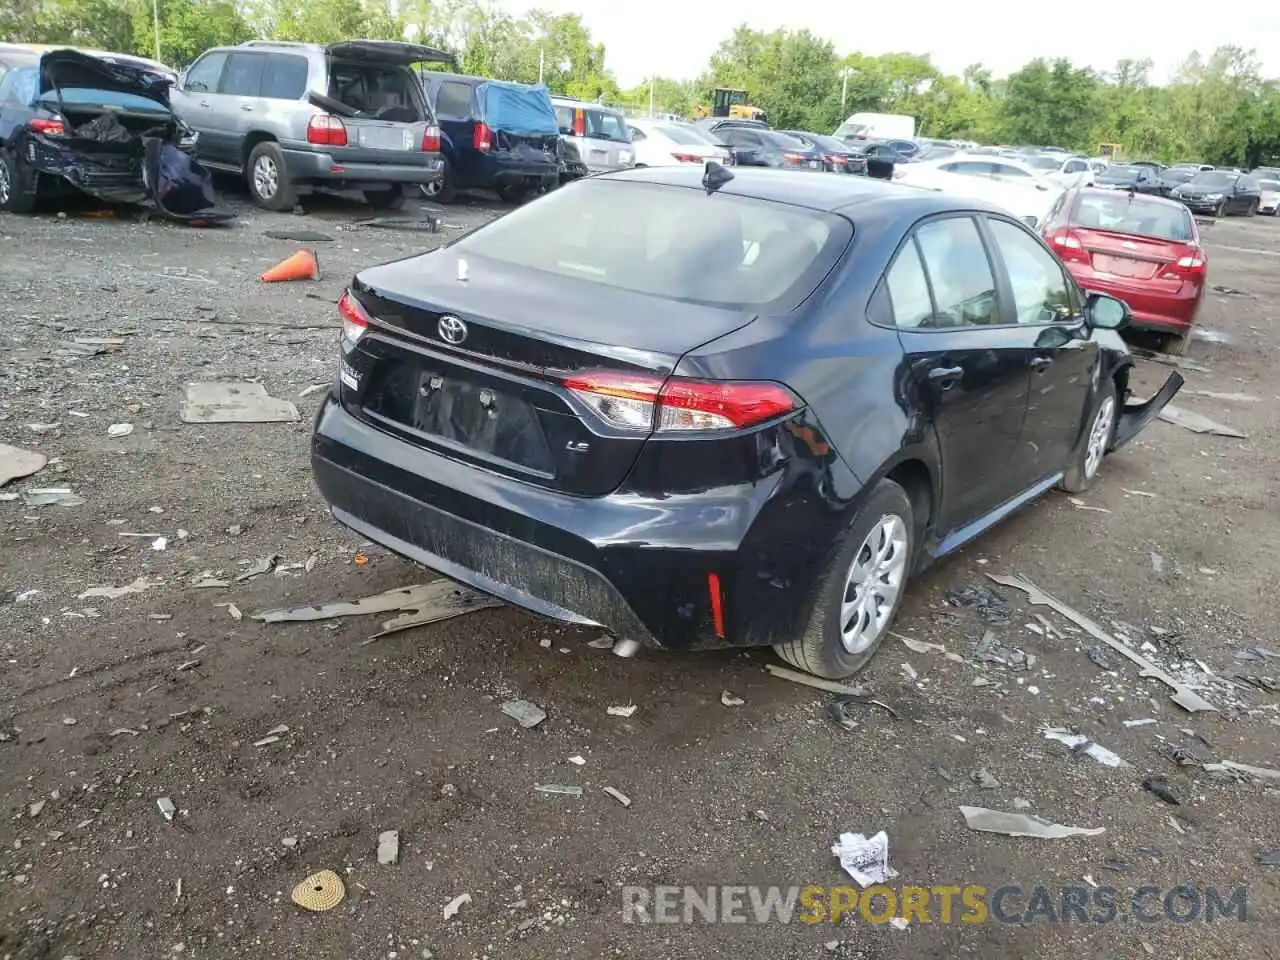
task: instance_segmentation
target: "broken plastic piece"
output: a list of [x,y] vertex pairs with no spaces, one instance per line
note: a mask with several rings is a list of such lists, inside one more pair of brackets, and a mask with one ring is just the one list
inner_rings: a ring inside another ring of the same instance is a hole
[[579,797],[583,796],[583,788],[578,786],[555,784],[537,784],[534,789],[538,792],[549,794],[561,795]]
[[523,728],[532,728],[543,722],[547,716],[546,712],[532,702],[525,700],[513,700],[502,704],[501,709],[503,713],[515,720]]
[[1074,735],[1062,728],[1049,728],[1044,731],[1045,738],[1055,740],[1071,748],[1072,752],[1077,754],[1081,753],[1086,754],[1104,765],[1111,767],[1126,767],[1130,765],[1113,752],[1092,741],[1086,736],[1079,734]]
[[617,801],[626,808],[630,807],[632,803],[631,799],[620,791],[612,787],[603,787],[603,792],[607,794]]
[[157,799],[157,805],[160,811],[166,820],[172,821],[176,812],[176,806],[168,796]]
[[43,454],[6,444],[0,443],[0,487],[12,480],[32,475],[42,469],[48,463],[48,458]]
[[468,893],[464,893],[455,897],[444,907],[443,914],[443,919],[448,920],[457,915],[463,905],[472,903],[472,896]]
[[959,808],[969,828],[976,831],[997,833],[1009,836],[1045,839],[1061,839],[1079,836],[1096,836],[1105,832],[1105,827],[1091,828],[1067,826],[1051,823],[1036,816],[990,810],[990,809],[963,805]]
[[397,863],[399,858],[399,833],[393,829],[379,834],[377,852],[377,858],[380,865],[393,865]]
[[632,704],[623,706],[609,706],[606,711],[609,715],[627,718],[631,717],[638,709],[637,705]]
[[1179,801],[1172,791],[1166,778],[1162,776],[1155,776],[1144,779],[1143,788],[1169,805],[1181,805]]
[[1167,404],[1159,414],[1159,418],[1195,433],[1208,434],[1232,438],[1246,439],[1246,434],[1235,428],[1221,424],[1197,412]]
[[180,408],[180,417],[184,423],[244,423],[297,422],[300,418],[297,408],[290,402],[269,396],[263,384],[244,382],[198,382],[187,384]]
[[721,692],[720,701],[724,707],[735,707],[743,705],[746,701],[727,690]]
[[1043,591],[1028,579],[1017,576],[1003,576],[988,574],[989,578],[1000,584],[1025,591],[1031,604],[1048,606],[1136,664],[1141,668],[1140,677],[1157,679],[1173,690],[1172,701],[1190,712],[1218,710],[1213,705],[1180,682],[1107,633],[1092,620]]

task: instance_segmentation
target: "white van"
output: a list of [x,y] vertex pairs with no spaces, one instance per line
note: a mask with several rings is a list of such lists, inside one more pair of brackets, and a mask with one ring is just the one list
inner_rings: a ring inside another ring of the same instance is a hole
[[841,139],[913,139],[916,131],[916,120],[913,116],[876,113],[855,113],[847,118],[834,132],[835,137]]

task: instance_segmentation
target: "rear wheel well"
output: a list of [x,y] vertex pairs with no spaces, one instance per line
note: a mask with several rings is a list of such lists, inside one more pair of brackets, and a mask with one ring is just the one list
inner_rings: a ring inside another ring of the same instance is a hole
[[260,131],[255,131],[246,136],[242,152],[241,165],[246,174],[248,173],[248,160],[254,149],[260,144],[264,142],[277,142],[277,138],[272,134]]
[[1127,396],[1131,367],[1126,365],[1116,370],[1113,376],[1117,394],[1117,401],[1123,405]]
[[917,542],[921,542],[932,526],[934,503],[932,478],[928,468],[919,460],[906,460],[896,465],[886,474],[886,478],[896,483],[904,489],[912,505],[917,527],[916,532]]

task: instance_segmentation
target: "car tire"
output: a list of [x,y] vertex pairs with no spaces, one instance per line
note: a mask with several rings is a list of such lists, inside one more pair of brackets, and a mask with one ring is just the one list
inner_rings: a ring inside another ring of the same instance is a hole
[[28,186],[20,168],[17,158],[8,150],[0,149],[0,209],[6,212],[23,214],[33,212],[37,196],[34,188]]
[[1059,486],[1068,493],[1081,493],[1088,489],[1097,477],[1102,463],[1113,442],[1119,417],[1119,402],[1114,382],[1108,379],[1101,385],[1087,421],[1088,425],[1079,440]]
[[399,210],[404,206],[405,198],[403,191],[397,186],[386,190],[372,190],[364,191],[363,195],[367,203],[376,210]]
[[[887,635],[900,606],[914,561],[918,531],[911,500],[901,486],[890,480],[880,480],[835,547],[829,564],[815,592],[813,606],[804,630],[796,639],[773,646],[777,654],[789,664],[815,675],[833,680],[846,679],[861,670],[870,660]],[[875,604],[871,613],[862,608],[868,597]],[[856,579],[859,566],[864,568],[861,584]],[[879,589],[865,589],[872,582]]]
[[1246,216],[1251,218],[1256,216],[1258,212],[1259,202],[1256,200],[1250,202],[1250,204],[1246,212]]
[[271,141],[265,141],[255,146],[249,156],[246,167],[246,178],[250,194],[255,204],[264,209],[274,211],[292,210],[296,203],[296,192],[289,178],[283,152],[278,143]]
[[1223,218],[1226,216],[1227,206],[1226,201],[1224,200],[1218,203],[1213,214],[1215,218]]
[[429,184],[422,184],[421,189],[422,195],[430,201],[444,205],[452,204],[456,198],[456,189],[448,162],[444,161],[440,178]]

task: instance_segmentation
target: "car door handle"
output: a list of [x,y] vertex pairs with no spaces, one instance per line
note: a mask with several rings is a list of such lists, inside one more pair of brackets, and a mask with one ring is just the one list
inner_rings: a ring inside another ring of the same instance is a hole
[[1040,356],[1032,359],[1030,365],[1033,370],[1038,373],[1044,373],[1052,363],[1052,358]]
[[251,105],[246,104],[242,104],[240,107],[241,111],[252,112],[253,108]]
[[211,104],[207,101],[199,101],[199,106],[203,108],[210,108]]
[[927,375],[929,382],[940,385],[945,390],[954,386],[962,376],[964,371],[963,367],[956,366],[954,367],[938,367],[930,369]]

